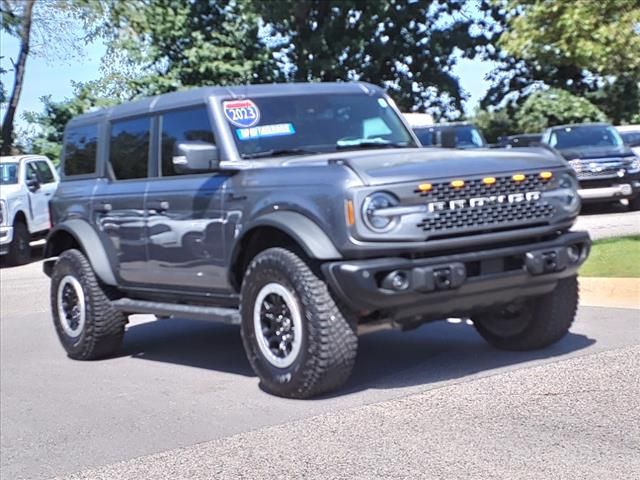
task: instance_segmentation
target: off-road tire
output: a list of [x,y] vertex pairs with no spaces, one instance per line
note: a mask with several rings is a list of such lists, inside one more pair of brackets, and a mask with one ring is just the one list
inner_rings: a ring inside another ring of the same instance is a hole
[[[316,272],[303,258],[303,254],[282,248],[271,248],[260,253],[252,260],[244,276],[241,293],[241,334],[246,354],[253,369],[260,378],[262,388],[269,393],[288,398],[307,398],[334,390],[343,385],[350,375],[355,361],[358,343],[355,325],[349,314],[338,307],[320,273]],[[302,342],[299,352],[290,366],[281,369],[269,362],[259,347],[254,326],[254,306],[260,291],[264,286],[275,282],[292,293],[299,306],[302,319]]]
[[[548,294],[530,299],[521,304],[518,315],[510,320],[504,314],[504,310],[498,310],[481,314],[473,317],[474,325],[481,336],[496,348],[515,351],[522,351],[540,349],[548,346],[560,340],[568,331],[574,319],[577,309],[579,293],[577,278],[573,276],[559,281],[555,289]],[[512,330],[513,324],[501,331],[500,322],[518,322],[524,327],[515,332]]]
[[[55,328],[59,338],[69,357],[78,360],[90,360],[108,357],[118,350],[121,345],[127,320],[126,316],[112,307],[108,294],[111,290],[98,280],[89,262],[82,252],[74,248],[63,252],[57,260],[53,269],[51,280],[51,305]],[[85,301],[86,320],[81,333],[75,338],[71,337],[64,331],[59,316],[57,295],[60,282],[69,274],[78,280],[83,290]]]
[[640,209],[640,193],[633,198],[628,200],[628,206],[629,210],[634,211],[639,211]]
[[29,262],[31,258],[31,249],[30,244],[31,236],[25,223],[21,221],[17,221],[14,225],[13,230],[13,238],[9,247],[7,258],[7,264],[11,266],[16,266],[23,265]]

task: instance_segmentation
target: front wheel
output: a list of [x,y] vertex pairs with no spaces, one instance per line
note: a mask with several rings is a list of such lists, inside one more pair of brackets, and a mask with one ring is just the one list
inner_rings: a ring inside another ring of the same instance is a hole
[[249,266],[243,280],[241,296],[241,332],[246,354],[264,389],[270,393],[288,398],[307,398],[336,389],[348,379],[355,361],[357,348],[357,338],[354,325],[335,303],[326,284],[298,254],[284,248],[271,248],[257,255]]
[[90,360],[110,356],[121,346],[127,317],[113,308],[106,292],[107,288],[100,283],[86,257],[78,250],[72,249],[63,252],[55,263],[51,279],[51,305],[55,327],[59,338],[69,357],[80,360]]
[[574,319],[578,303],[578,287],[577,278],[573,276],[559,281],[555,289],[548,294],[512,304],[497,310],[484,313],[473,317],[474,324],[480,335],[492,345],[499,349],[521,351],[539,349],[550,345],[560,340],[568,331]]
[[634,211],[639,211],[640,209],[640,193],[638,193],[635,197],[628,200],[628,204],[629,210]]
[[30,261],[31,255],[31,250],[30,243],[31,237],[26,224],[21,221],[17,221],[13,228],[13,238],[8,250],[8,264],[12,266],[24,265]]

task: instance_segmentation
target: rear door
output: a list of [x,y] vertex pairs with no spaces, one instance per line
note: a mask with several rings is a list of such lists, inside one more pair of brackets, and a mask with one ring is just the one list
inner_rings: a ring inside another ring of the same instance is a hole
[[227,284],[224,263],[224,248],[222,231],[225,220],[222,207],[224,185],[229,173],[181,174],[174,170],[172,161],[177,143],[183,142],[204,142],[216,144],[207,109],[204,105],[163,112],[158,116],[160,139],[158,177],[149,182],[145,206],[148,213],[148,279],[156,285],[180,289],[197,288],[215,290]]
[[151,153],[151,128],[152,120],[150,115],[132,118],[115,120],[110,123],[108,139],[108,152],[106,166],[106,175],[97,184],[92,201],[93,221],[98,227],[104,243],[110,251],[110,257],[116,260],[116,269],[123,282],[134,284],[144,283],[145,279],[146,248],[145,239],[146,217],[144,207],[144,197],[148,182],[149,160]]

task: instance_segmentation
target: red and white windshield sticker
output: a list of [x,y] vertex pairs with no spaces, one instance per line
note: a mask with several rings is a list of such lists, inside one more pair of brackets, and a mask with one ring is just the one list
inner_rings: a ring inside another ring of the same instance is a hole
[[260,111],[253,101],[249,100],[234,100],[223,102],[223,107],[224,115],[230,123],[238,127],[247,128],[257,125],[260,119]]

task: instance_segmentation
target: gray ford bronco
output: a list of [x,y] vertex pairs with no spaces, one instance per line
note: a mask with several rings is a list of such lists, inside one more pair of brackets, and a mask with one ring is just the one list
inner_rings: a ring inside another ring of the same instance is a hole
[[587,233],[569,231],[580,209],[575,172],[551,149],[465,150],[423,148],[383,90],[365,83],[316,83],[203,88],[149,98],[80,116],[70,121],[65,132],[61,183],[50,204],[53,227],[46,244],[44,270],[51,278],[51,303],[55,329],[70,358],[85,360],[109,356],[120,348],[129,314],[145,313],[159,316],[220,321],[239,325],[246,353],[265,390],[286,397],[305,398],[334,390],[347,380],[355,362],[359,333],[390,326],[406,329],[446,317],[469,317],[485,339],[498,348],[514,350],[539,349],[559,340],[571,326],[579,299],[575,273],[588,254],[590,243]]

